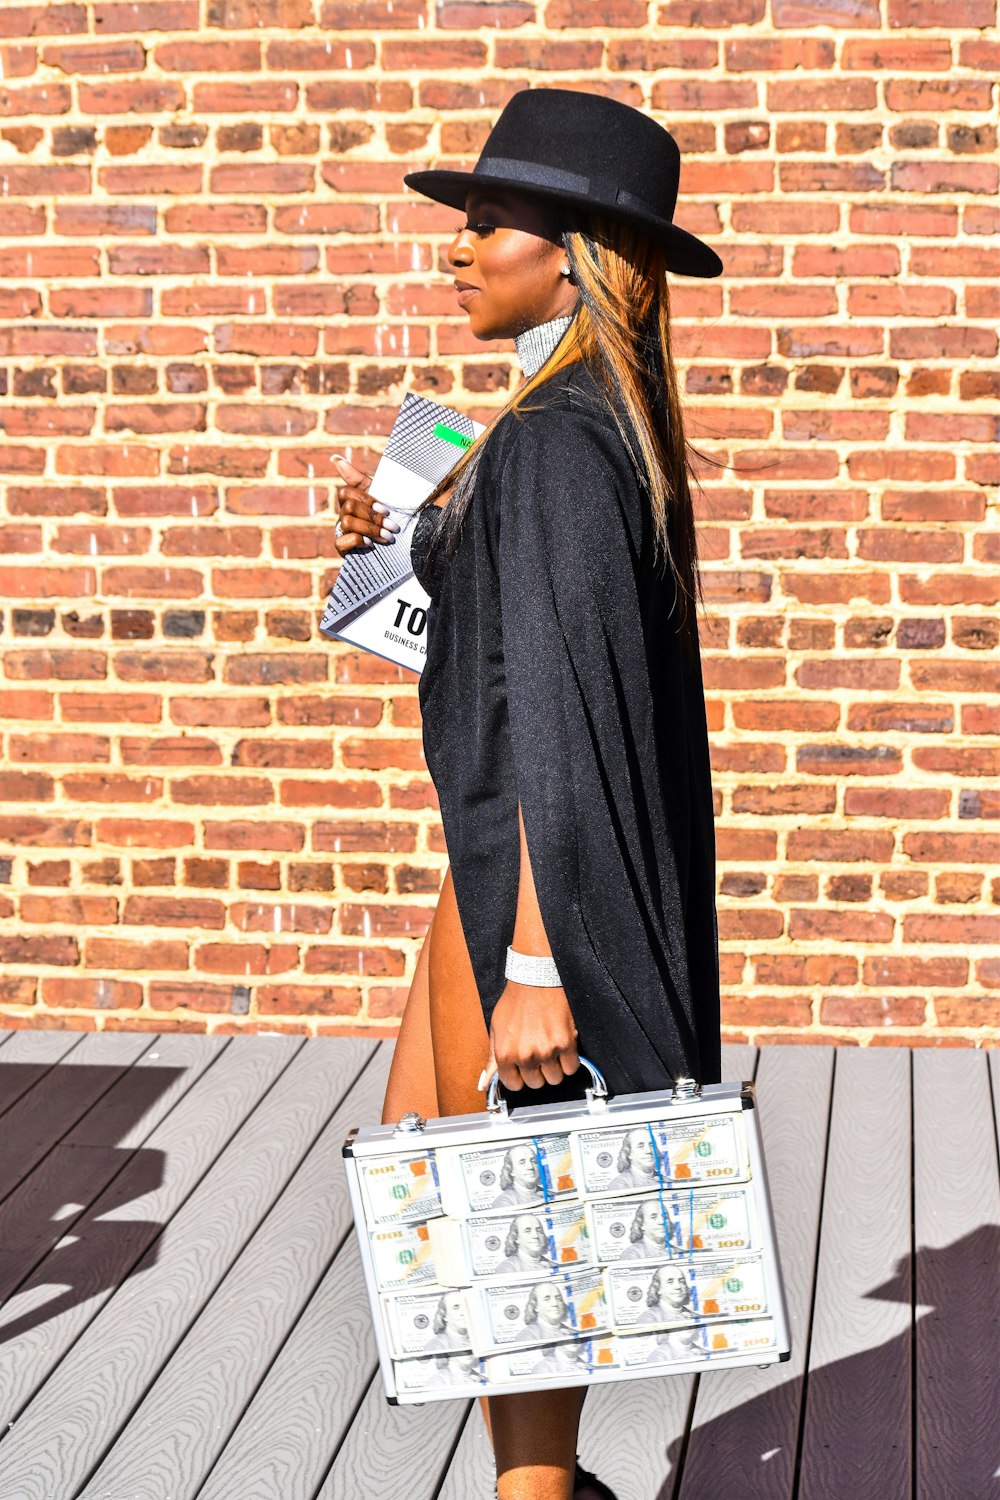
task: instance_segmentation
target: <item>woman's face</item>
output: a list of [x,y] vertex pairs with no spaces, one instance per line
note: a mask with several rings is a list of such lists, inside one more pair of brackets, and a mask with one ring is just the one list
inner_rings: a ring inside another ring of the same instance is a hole
[[552,1326],[558,1326],[562,1321],[566,1310],[566,1306],[560,1288],[555,1285],[550,1286],[543,1286],[537,1291],[536,1298],[538,1321]]
[[577,303],[577,291],[559,269],[569,262],[559,237],[558,207],[512,189],[471,189],[466,198],[466,225],[458,229],[449,247],[448,258],[456,279],[476,289],[461,298],[459,306],[468,313],[470,330],[480,340],[508,338],[555,317],[573,313]]
[[629,1134],[629,1142],[630,1160],[634,1168],[644,1175],[652,1176],[655,1167],[653,1144],[647,1131],[643,1130],[637,1130]]
[[534,1149],[527,1144],[512,1147],[509,1156],[513,1182],[518,1186],[525,1189],[537,1189],[539,1185]]
[[455,1333],[464,1334],[468,1332],[463,1297],[458,1293],[449,1293],[442,1300],[447,1328]]
[[538,1260],[542,1256],[545,1246],[545,1235],[540,1221],[534,1215],[523,1215],[514,1220],[518,1251],[530,1259]]

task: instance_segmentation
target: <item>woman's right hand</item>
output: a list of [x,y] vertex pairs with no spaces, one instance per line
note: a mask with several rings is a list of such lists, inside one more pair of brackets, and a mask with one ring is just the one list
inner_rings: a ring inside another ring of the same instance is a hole
[[334,539],[335,550],[343,557],[356,550],[367,550],[377,541],[386,544],[392,544],[399,529],[398,523],[386,519],[390,508],[379,501],[369,500],[368,493],[372,476],[368,475],[340,455],[333,455],[334,463],[346,482],[336,488],[338,526]]

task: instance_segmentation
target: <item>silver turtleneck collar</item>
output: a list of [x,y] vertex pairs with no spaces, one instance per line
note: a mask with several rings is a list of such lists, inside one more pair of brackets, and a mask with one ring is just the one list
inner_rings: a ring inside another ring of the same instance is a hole
[[530,378],[540,369],[560,341],[575,316],[575,313],[554,318],[515,335],[516,355],[524,376]]

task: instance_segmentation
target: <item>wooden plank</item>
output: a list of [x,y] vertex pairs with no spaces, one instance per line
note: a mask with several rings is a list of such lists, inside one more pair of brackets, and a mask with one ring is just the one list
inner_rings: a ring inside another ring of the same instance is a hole
[[155,1247],[162,1230],[303,1044],[302,1037],[273,1038],[239,1038],[150,1136],[145,1146],[93,1204],[88,1236],[59,1242],[0,1313],[0,1436],[21,1412],[35,1390],[59,1362],[151,1245]]
[[4,1117],[0,1158],[0,1200],[10,1193],[46,1153],[154,1042],[149,1034],[120,1032],[104,1034],[89,1033],[8,1110]]
[[140,1145],[208,1067],[215,1063],[233,1039],[227,1036],[177,1033],[152,1037],[153,1045],[82,1118],[62,1143],[68,1146],[116,1146],[125,1150]]
[[198,1500],[231,1500],[245,1494],[256,1500],[311,1500],[342,1442],[356,1410],[375,1374],[377,1359],[368,1301],[356,1238],[352,1231],[324,1276],[316,1292],[261,1385],[198,1496]]
[[1000,1197],[996,1138],[986,1054],[981,1049],[916,1050],[914,1054],[914,1214],[916,1253],[915,1283],[917,1310],[916,1398],[917,1402],[916,1500],[939,1500],[943,1496],[994,1496],[998,1483],[997,1413],[1000,1409]]
[[467,1402],[467,1410],[460,1437],[448,1468],[438,1500],[466,1500],[472,1496],[486,1500],[494,1494],[496,1472],[493,1451],[478,1401]]
[[873,1494],[884,1500],[911,1500],[911,1056],[907,1048],[844,1049],[837,1056],[809,1362],[799,1500],[827,1500],[838,1494]]
[[788,1500],[793,1491],[801,1392],[808,1338],[833,1064],[833,1049],[779,1045],[763,1049],[755,1078],[764,1147],[793,1340],[792,1360],[779,1366],[708,1372],[700,1376],[687,1452],[685,1456],[678,1500]]
[[[370,1042],[341,1040],[333,1047],[303,1046],[211,1168],[93,1325],[81,1336],[0,1447],[5,1479],[21,1500],[49,1500],[54,1492],[74,1496],[100,1461],[155,1377],[298,1167],[323,1125],[373,1049]],[[284,1038],[272,1038],[271,1046],[280,1046]]]
[[[138,1493],[142,1486],[177,1500],[190,1500],[197,1493],[329,1263],[332,1249],[344,1241],[353,1220],[341,1152],[349,1128],[379,1119],[385,1091],[391,1048],[370,1062],[378,1044],[350,1057],[344,1041],[320,1038],[306,1044],[353,1068],[368,1063],[314,1144],[277,1203],[234,1263],[123,1431],[118,1436],[113,1449],[81,1492],[80,1500],[105,1500],[106,1495]],[[320,1453],[329,1461],[328,1435],[319,1428]],[[165,1446],[159,1439],[169,1429],[175,1440]],[[259,1497],[259,1479],[253,1478],[251,1489]]]
[[[654,1500],[661,1492],[672,1468],[668,1455],[677,1449],[687,1428],[696,1378],[693,1374],[620,1384],[596,1384],[588,1394],[581,1421],[580,1452],[582,1464],[632,1500]],[[473,1495],[490,1495],[495,1476],[492,1451],[477,1404],[472,1406],[448,1472],[439,1500],[464,1500]],[[726,1081],[752,1080],[758,1052],[750,1046],[723,1046],[722,1075]],[[637,1432],[642,1432],[642,1443],[635,1442]]]
[[429,1402],[421,1406],[390,1406],[387,1402],[380,1376],[375,1376],[328,1474],[315,1500],[394,1500],[435,1500],[452,1450],[464,1420],[468,1403],[459,1399]]
[[79,1045],[87,1033],[69,1031],[65,1032],[34,1032],[26,1030],[7,1034],[8,1040],[0,1057],[0,1117],[27,1091],[31,1088],[62,1058]]
[[744,1045],[724,1044],[722,1048],[722,1081],[742,1082],[754,1080],[760,1054],[757,1048]]
[[7,1300],[57,1242],[68,1234],[88,1234],[79,1224],[88,1207],[132,1157],[145,1139],[225,1048],[229,1038],[179,1034],[161,1037],[130,1067],[0,1206],[0,1303]]
[[[675,1469],[676,1456],[681,1449],[688,1426],[698,1377],[688,1373],[620,1384],[597,1384],[588,1396],[581,1421],[580,1461],[614,1488],[636,1500],[657,1500]],[[726,1045],[722,1055],[722,1078],[727,1081],[753,1080],[758,1052],[753,1047]],[[644,1434],[641,1445],[634,1440],[637,1432]]]

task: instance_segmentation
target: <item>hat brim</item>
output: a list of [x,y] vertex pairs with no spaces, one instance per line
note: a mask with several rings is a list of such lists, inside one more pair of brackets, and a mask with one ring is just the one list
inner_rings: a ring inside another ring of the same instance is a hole
[[[535,188],[486,171],[424,170],[403,175],[403,182],[415,191],[447,206],[463,210],[467,195],[472,188],[489,187],[503,188],[583,208],[595,207],[579,194],[555,188]],[[694,235],[667,220],[638,211],[617,208],[614,215],[644,230],[665,248],[668,269],[676,273],[701,278],[715,278],[723,272],[723,264],[716,252]]]

